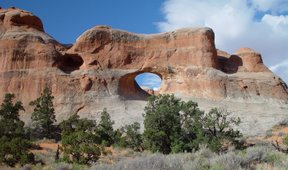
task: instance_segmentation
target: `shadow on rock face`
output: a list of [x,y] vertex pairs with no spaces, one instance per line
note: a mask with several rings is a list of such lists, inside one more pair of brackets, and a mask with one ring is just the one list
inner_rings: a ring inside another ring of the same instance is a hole
[[232,74],[238,72],[239,67],[242,66],[243,66],[243,62],[241,58],[239,56],[235,55],[231,55],[229,58],[222,56],[217,56],[220,67],[220,70],[228,74]]
[[80,67],[84,62],[81,56],[77,54],[66,54],[62,56],[57,62],[57,67],[60,69],[64,72],[68,74],[69,74],[74,71],[79,69]]

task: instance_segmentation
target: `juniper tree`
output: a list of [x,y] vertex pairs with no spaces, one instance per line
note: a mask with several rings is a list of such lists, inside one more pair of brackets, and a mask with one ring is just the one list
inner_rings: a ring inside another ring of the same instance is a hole
[[147,106],[145,107],[144,122],[144,127],[145,129],[143,134],[144,144],[145,147],[153,152],[161,152],[165,154],[172,152],[180,152],[187,151],[189,152],[193,150],[198,149],[200,144],[206,144],[211,149],[215,151],[219,151],[224,141],[233,141],[239,137],[241,137],[241,133],[233,128],[239,125],[241,119],[230,117],[230,113],[217,109],[213,109],[206,114],[198,108],[198,104],[192,101],[184,102],[172,95],[165,94],[167,95],[152,96],[149,98]]
[[218,152],[224,142],[232,142],[236,139],[242,136],[242,135],[239,130],[232,129],[239,125],[241,121],[239,117],[231,117],[231,113],[224,109],[222,109],[212,108],[205,116],[202,121],[203,128],[205,129],[208,140],[209,140],[208,145],[211,149]]
[[149,97],[147,106],[145,107],[145,111],[144,118],[145,116],[144,125],[145,129],[143,134],[144,142],[145,147],[153,152],[161,152],[167,154],[171,152],[172,146],[180,136],[181,130],[181,121],[180,116],[181,104],[182,104],[181,100],[177,98],[172,95],[160,95],[158,96],[153,96]]
[[108,113],[106,108],[105,107],[101,113],[100,121],[96,128],[95,132],[101,140],[102,142],[100,143],[106,146],[109,146],[113,144],[114,142],[114,137],[115,133],[113,129],[114,120],[113,122],[111,119],[109,113]]
[[37,133],[40,137],[44,137],[51,138],[53,135],[53,125],[56,121],[55,116],[55,112],[53,104],[53,100],[54,98],[51,91],[48,87],[45,87],[45,88],[41,94],[41,96],[35,100],[31,102],[30,103],[31,106],[34,106],[34,110],[31,117],[32,121],[33,130],[37,132]]
[[94,134],[95,124],[93,121],[85,118],[80,119],[78,115],[77,114],[73,114],[68,120],[64,120],[64,121],[60,123],[61,133],[62,138],[61,143],[62,144],[61,149],[63,152],[63,160],[72,163],[88,164],[94,162],[98,160],[101,153],[101,147],[96,143],[99,143],[99,139],[96,138],[98,137]]
[[140,129],[140,124],[137,122],[135,122],[132,124],[124,126],[121,130],[123,132],[124,136],[120,139],[122,143],[121,142],[122,146],[130,148],[136,151],[141,151],[143,150],[142,145],[142,136],[139,131]]
[[30,148],[32,144],[30,142],[27,138],[24,127],[24,122],[19,119],[19,112],[25,109],[20,101],[13,103],[14,94],[6,94],[3,103],[1,104],[0,111],[0,163],[4,163],[10,166],[14,166],[17,163],[23,164],[31,162],[34,160],[34,155],[29,152],[29,147]]

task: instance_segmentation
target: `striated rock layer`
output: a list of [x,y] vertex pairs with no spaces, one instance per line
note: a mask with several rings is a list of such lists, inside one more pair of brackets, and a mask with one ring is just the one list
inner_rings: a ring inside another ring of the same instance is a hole
[[[97,26],[83,33],[70,48],[62,45],[45,33],[41,20],[29,12],[19,9],[12,8],[8,9],[0,9],[0,101],[2,101],[4,94],[8,92],[15,93],[18,99],[24,103],[26,112],[32,111],[28,103],[38,97],[45,86],[50,87],[55,97],[55,104],[58,120],[62,120],[71,114],[76,112],[82,116],[97,119],[101,110],[106,107],[118,126],[136,121],[143,121],[142,115],[146,97],[150,95],[136,84],[135,77],[144,72],[150,72],[159,75],[162,79],[162,85],[158,93],[172,93],[185,99],[192,99],[198,101],[202,109],[209,109],[214,106],[224,106],[242,118],[245,122],[241,127],[243,132],[249,134],[255,134],[263,132],[287,116],[288,89],[286,84],[281,79],[275,75],[264,65],[260,54],[249,48],[242,48],[231,55],[215,48],[213,31],[209,28],[190,28],[164,33],[148,35],[130,33],[125,31],[115,30],[106,26]],[[23,119],[28,120],[29,114],[23,114]]]

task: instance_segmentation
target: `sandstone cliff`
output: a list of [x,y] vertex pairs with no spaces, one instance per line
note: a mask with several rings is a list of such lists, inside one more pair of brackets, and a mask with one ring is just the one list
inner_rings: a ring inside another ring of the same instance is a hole
[[[139,74],[145,72],[155,73],[162,78],[162,84],[159,93],[173,93],[182,98],[196,100],[204,110],[216,106],[224,106],[242,118],[246,122],[241,127],[243,131],[249,133],[251,126],[260,123],[253,134],[263,131],[287,116],[288,89],[286,84],[281,79],[275,75],[264,65],[260,54],[248,48],[242,48],[231,55],[215,48],[213,31],[209,28],[188,28],[170,32],[151,35],[135,34],[120,30],[116,30],[106,26],[97,26],[83,33],[70,48],[64,46],[45,33],[41,20],[29,12],[19,9],[12,8],[0,10],[0,102],[5,93],[10,92],[15,93],[18,99],[24,103],[26,110],[30,111],[28,103],[38,97],[46,85],[50,87],[55,97],[55,104],[58,120],[62,120],[72,113],[76,112],[82,116],[96,119],[101,110],[106,107],[119,126],[134,121],[143,121],[142,115],[145,99],[149,94],[140,88],[134,79]],[[28,118],[30,114],[25,114],[23,118]],[[269,101],[269,105],[263,105]]]

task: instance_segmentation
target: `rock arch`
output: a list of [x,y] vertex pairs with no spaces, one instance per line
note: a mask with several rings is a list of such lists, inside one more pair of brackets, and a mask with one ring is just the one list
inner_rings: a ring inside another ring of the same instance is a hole
[[[61,44],[44,32],[41,20],[30,12],[15,8],[0,9],[0,103],[5,93],[9,92],[15,94],[18,100],[22,100],[26,111],[29,112],[29,101],[34,100],[39,96],[46,85],[50,87],[55,97],[54,103],[58,121],[66,119],[69,114],[77,112],[80,116],[96,119],[104,107],[108,109],[112,117],[116,120],[118,125],[128,124],[143,119],[141,115],[146,101],[141,101],[146,95],[134,81],[136,75],[145,72],[155,73],[162,78],[162,83],[160,93],[173,93],[180,97],[191,99],[200,99],[209,103],[216,101],[220,104],[224,102],[234,110],[233,102],[245,103],[238,110],[239,115],[247,115],[249,126],[245,127],[249,132],[256,127],[262,127],[264,122],[266,130],[287,115],[287,105],[281,105],[281,107],[261,103],[288,103],[288,90],[287,85],[264,65],[260,54],[249,48],[241,48],[232,55],[216,49],[214,42],[214,31],[209,28],[186,28],[164,33],[147,35],[131,33],[126,31],[113,29],[106,26],[97,26],[86,31],[78,38],[71,48]],[[247,102],[260,104],[257,110],[253,112],[245,106]],[[262,117],[275,116],[266,127],[267,121]],[[259,120],[259,126],[255,125],[255,119]]]
[[150,97],[150,94],[141,88],[138,84],[135,79],[137,75],[139,75],[143,73],[152,73],[158,75],[162,80],[162,76],[161,74],[157,72],[145,71],[136,71],[136,72],[125,74],[124,76],[120,77],[119,82],[118,91],[120,96],[125,99],[128,100],[146,100],[149,95]]

